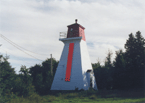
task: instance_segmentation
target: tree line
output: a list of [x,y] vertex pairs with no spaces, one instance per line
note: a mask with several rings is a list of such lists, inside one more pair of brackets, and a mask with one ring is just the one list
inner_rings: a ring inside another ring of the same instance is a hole
[[100,63],[100,62],[93,64],[92,63],[95,75],[98,88],[103,89],[120,89],[120,90],[124,89],[143,88],[144,88],[145,84],[145,40],[141,34],[141,32],[140,31],[136,32],[135,36],[131,33],[130,35],[129,33],[129,37],[124,45],[125,51],[124,53],[123,50],[120,50],[116,51],[116,56],[113,62],[114,63],[111,63],[111,59],[112,53],[110,52],[109,51],[105,61],[105,65],[101,66]]
[[[124,45],[125,51],[121,50],[116,51],[116,56],[112,63],[111,61],[112,53],[111,51],[108,52],[104,65],[101,65],[99,61],[96,63],[92,63],[92,65],[98,89],[106,89],[111,90],[116,89],[123,90],[137,88],[144,88],[145,84],[145,40],[140,31],[138,31],[134,36],[131,32],[131,34],[129,34],[129,37]],[[59,62],[54,58],[52,58],[53,64],[53,74],[51,74],[51,58],[49,58],[42,62],[42,64],[37,64],[28,68],[27,67],[23,65],[20,69],[19,74],[16,74],[16,73],[13,67],[12,68],[10,64],[8,61],[9,57],[7,56],[0,55],[0,99],[6,95],[8,95],[12,93],[18,96],[28,96],[35,92],[39,94],[40,95],[48,95],[52,84],[56,69]]]

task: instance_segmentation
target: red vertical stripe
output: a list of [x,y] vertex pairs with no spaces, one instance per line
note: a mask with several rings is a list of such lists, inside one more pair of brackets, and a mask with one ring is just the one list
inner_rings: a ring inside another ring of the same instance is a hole
[[72,64],[73,53],[74,47],[74,43],[70,43],[69,46],[69,51],[68,55],[67,64],[66,72],[65,81],[70,81],[71,70]]

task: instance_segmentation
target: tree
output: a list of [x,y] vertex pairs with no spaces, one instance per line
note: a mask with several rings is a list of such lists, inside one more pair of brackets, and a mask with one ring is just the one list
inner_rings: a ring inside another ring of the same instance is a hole
[[35,87],[36,93],[37,91],[40,95],[44,95],[48,94],[51,87],[51,83],[52,84],[55,73],[58,63],[58,61],[57,61],[53,58],[52,57],[53,63],[53,76],[51,73],[51,59],[46,59],[46,60],[42,62],[42,65],[38,65],[36,64],[35,66],[31,67],[29,73],[30,73],[32,78],[33,78],[33,84]]
[[144,69],[145,65],[145,40],[141,34],[141,32],[139,31],[135,33],[137,34],[135,35],[136,39],[135,38],[136,44],[136,52],[137,50],[136,55],[136,65],[135,63],[137,70],[137,74],[138,72],[137,77],[138,75],[138,80],[137,80],[140,86],[137,87],[143,87],[144,83],[143,85],[144,81],[144,77],[145,73],[144,75],[145,67]]
[[113,89],[123,89],[126,85],[127,84],[126,79],[127,77],[126,72],[126,68],[125,53],[121,50],[117,51],[116,52],[116,56],[114,62],[113,60],[114,69],[113,67],[114,71],[113,69],[113,76],[112,74],[113,78]]
[[43,93],[45,94],[49,94],[48,93],[51,88],[51,87],[55,73],[58,63],[58,61],[57,61],[53,58],[52,57],[53,65],[52,63],[53,69],[53,76],[51,73],[51,58],[49,59],[45,60],[47,61],[42,62],[42,71],[43,69],[42,73],[43,77],[44,91]]
[[101,67],[101,63],[99,59],[98,58],[98,62],[93,64],[92,62],[92,66],[94,70],[95,69]]
[[129,39],[127,41],[125,45],[126,53],[125,51],[126,66],[127,70],[126,72],[128,76],[129,77],[125,79],[129,82],[127,83],[129,83],[128,88],[132,87],[133,88],[139,87],[143,87],[144,77],[143,79],[144,73],[143,75],[144,71],[145,60],[144,56],[145,58],[144,54],[145,55],[144,51],[145,45],[145,40],[142,36],[140,31],[136,32],[135,38],[132,33],[129,35]]
[[113,65],[111,61],[112,54],[113,54],[111,50],[108,50],[108,53],[105,61],[105,65],[104,68],[108,69],[106,70],[107,74],[106,73],[107,77],[106,79],[107,81],[107,87],[105,88],[110,89],[112,89],[113,85],[113,80],[112,76],[113,72]]
[[41,91],[40,88],[42,86],[40,86],[42,83],[43,78],[42,75],[42,66],[37,64],[34,66],[29,68],[29,73],[30,73],[32,78],[33,78],[32,82],[35,87],[36,91],[37,92]]
[[105,60],[105,67],[109,69],[113,68],[112,67],[111,59],[112,55],[113,54],[111,50],[108,50],[108,52],[107,56]]
[[4,57],[1,55],[0,56],[0,88],[2,88],[1,92],[2,91],[1,95],[2,93],[2,95],[9,94],[10,94],[12,89],[13,89],[13,82],[15,78],[13,77],[15,77],[15,73],[14,68],[11,67],[9,62],[8,61],[9,57],[8,56]]
[[29,73],[29,69],[26,68],[26,66],[21,66],[21,68],[19,72],[20,72],[20,74],[16,75],[14,83],[13,92],[18,95],[21,96],[22,96],[22,95],[26,97],[26,96],[30,96],[31,94],[35,92],[35,89],[33,85],[32,84],[32,79]]
[[100,62],[93,64],[92,64],[94,71],[94,73],[98,89],[112,89],[112,79],[113,81],[111,74],[112,76],[112,66],[111,59],[112,53],[113,52],[109,51],[106,58],[105,62],[105,66],[102,66],[101,67]]

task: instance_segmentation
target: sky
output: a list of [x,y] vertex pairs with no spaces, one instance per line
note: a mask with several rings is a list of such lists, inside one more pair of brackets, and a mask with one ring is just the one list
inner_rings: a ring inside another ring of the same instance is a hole
[[[9,56],[9,60],[10,64],[15,70],[18,73],[22,65],[24,65],[28,68],[36,64],[40,64],[48,58],[50,58],[50,54],[57,60],[59,60],[63,49],[64,45],[60,40],[59,42],[59,36],[60,32],[67,32],[67,26],[71,24],[75,23],[75,19],[78,19],[78,23],[84,27],[85,27],[85,33],[86,41],[91,63],[97,63],[99,59],[102,65],[103,64],[109,50],[111,50],[113,54],[112,57],[112,62],[116,56],[114,52],[121,49],[125,51],[124,46],[129,34],[132,33],[135,35],[137,31],[140,31],[143,37],[145,38],[145,0],[0,0],[0,44],[3,44],[0,47],[0,54]],[[19,45],[20,47],[15,46]]]

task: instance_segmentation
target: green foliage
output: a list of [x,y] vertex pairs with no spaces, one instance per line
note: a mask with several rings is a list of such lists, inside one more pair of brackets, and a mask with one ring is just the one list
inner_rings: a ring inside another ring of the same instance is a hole
[[8,103],[42,103],[46,100],[37,94],[35,93],[34,93],[32,94],[26,98],[22,97],[24,96],[20,97],[14,98],[9,101]]
[[134,88],[143,88],[144,79],[144,75],[145,57],[144,59],[145,55],[145,39],[142,37],[141,32],[137,31],[139,32],[136,32],[135,38],[134,35],[132,33],[129,35],[129,39],[127,41],[125,45],[126,52],[125,52],[126,68],[126,73],[128,76],[128,78],[126,78],[127,83],[128,81],[128,86],[127,84],[126,88],[130,88],[130,86]]
[[124,53],[122,50],[116,51],[116,55],[115,59],[112,64],[111,61],[112,52],[110,50],[105,60],[105,65],[103,66],[101,66],[99,62],[94,64],[92,64],[94,71],[95,76],[98,89],[120,89],[139,88],[143,88],[143,87],[145,83],[145,40],[141,34],[141,32],[137,31],[135,37],[132,33],[128,35],[130,36],[129,37],[124,47],[125,47],[126,51]]
[[31,67],[29,73],[30,73],[32,78],[33,78],[33,81],[32,82],[35,87],[36,92],[40,94],[40,95],[44,95],[48,94],[51,87],[51,83],[52,84],[55,73],[58,63],[58,60],[57,62],[54,58],[52,59],[53,63],[52,61],[53,65],[52,63],[53,67],[53,74],[51,74],[51,59],[48,59],[43,62],[42,61],[42,65],[38,65],[36,64],[35,66]]
[[4,97],[2,94],[3,90],[3,88],[0,88],[0,103],[4,103],[5,102]]
[[0,91],[1,91],[0,95],[6,96],[4,95],[9,94],[10,94],[10,93],[13,88],[13,82],[15,78],[14,79],[15,73],[14,68],[11,67],[9,62],[8,61],[8,56],[4,57],[1,55],[0,56]]
[[99,60],[98,63],[94,64],[92,64],[94,71],[94,73],[98,89],[111,89],[112,87],[112,80],[113,82],[112,75],[112,69],[113,67],[111,61],[112,52],[110,51],[109,50],[105,61],[105,66],[101,66]]
[[[75,98],[79,98],[85,99],[81,101],[85,101],[86,97],[88,101],[93,100],[97,98],[104,97],[112,97],[118,95],[113,93],[109,94],[105,91],[109,90],[112,92],[113,89],[119,89],[123,90],[124,89],[128,90],[130,88],[143,88],[143,83],[145,83],[145,40],[141,34],[142,33],[138,31],[137,33],[136,31],[135,37],[132,33],[128,35],[130,36],[126,42],[125,47],[125,53],[121,50],[116,51],[116,56],[112,64],[112,61],[111,63],[112,52],[108,51],[107,57],[106,57],[104,65],[101,65],[100,62],[92,64],[97,85],[97,86],[99,90],[97,91],[93,90],[93,88],[91,88],[87,91],[82,90],[78,90],[78,88],[75,89],[75,91],[57,91],[57,97],[53,96],[56,94],[50,91],[51,86],[57,68],[58,62],[54,58],[52,59],[53,63],[52,65],[53,67],[53,71],[51,74],[51,59],[47,59],[40,65],[37,64],[29,68],[26,68],[26,66],[21,66],[21,68],[19,72],[21,74],[16,74],[14,70],[8,61],[8,56],[4,57],[0,54],[0,103],[4,103],[9,101],[9,103],[34,103],[51,102],[55,100],[63,99],[67,99],[71,101],[73,101],[69,99]],[[46,95],[49,94],[49,100],[47,100],[43,99],[40,95]],[[132,91],[131,91],[127,94],[131,96],[132,98]],[[120,95],[124,96],[128,93],[121,94],[121,92],[120,91]],[[136,93],[136,97],[141,94],[134,92]]]
[[108,50],[108,52],[107,56],[105,60],[105,66],[107,69],[111,69],[112,67],[111,58],[113,53],[111,52],[113,51]]
[[35,89],[33,85],[32,84],[32,79],[29,73],[29,70],[25,67],[27,66],[21,66],[21,68],[19,72],[21,73],[19,74],[18,74],[15,76],[14,85],[12,92],[18,95],[18,96],[22,96],[23,94],[24,97],[29,96],[35,92]]
[[35,93],[34,93],[32,94],[27,98],[31,101],[34,102],[34,100],[38,102],[38,103],[42,103],[40,102],[46,100],[42,98],[42,97]]
[[116,50],[116,55],[115,59],[113,63],[114,66],[113,71],[113,76],[112,74],[113,80],[113,89],[120,89],[125,88],[125,86],[129,83],[125,81],[127,80],[126,79],[128,75],[126,73],[126,68],[125,53],[121,50],[117,51]]

